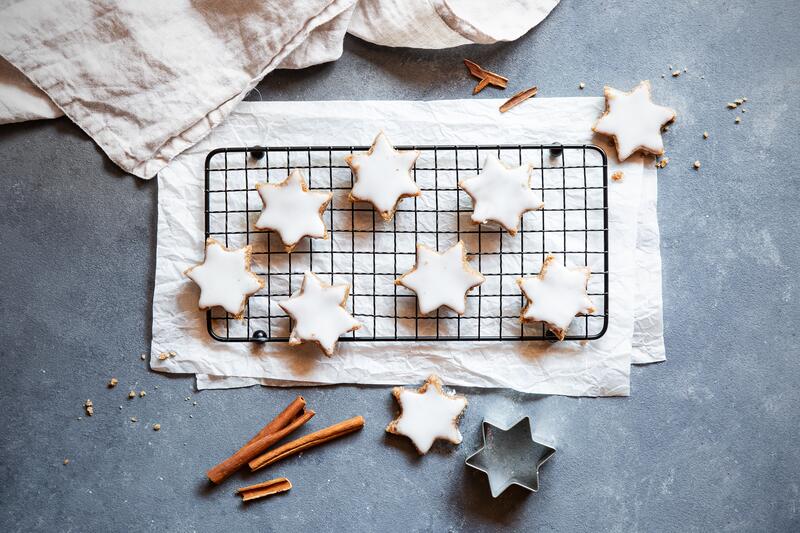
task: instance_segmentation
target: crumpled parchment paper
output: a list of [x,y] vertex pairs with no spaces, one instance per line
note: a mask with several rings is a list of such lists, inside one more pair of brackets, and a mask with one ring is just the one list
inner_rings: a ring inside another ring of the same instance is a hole
[[[532,393],[589,396],[628,395],[635,317],[657,317],[643,320],[638,332],[647,345],[637,347],[644,360],[656,360],[664,348],[660,330],[660,276],[643,276],[638,270],[654,265],[652,239],[647,247],[637,246],[638,227],[655,222],[655,195],[642,193],[648,178],[654,188],[656,174],[647,175],[651,166],[638,157],[618,164],[613,149],[593,137],[590,127],[603,110],[603,98],[533,99],[505,114],[498,113],[499,100],[467,100],[420,102],[391,101],[267,103],[244,103],[207,138],[174,160],[159,178],[159,212],[156,279],[153,310],[152,368],[160,371],[198,374],[198,387],[242,386],[257,383],[280,385],[304,383],[324,384],[345,383],[386,384],[416,383],[434,371],[449,385],[484,387],[505,387]],[[203,257],[203,170],[206,153],[216,147],[260,145],[368,145],[381,128],[395,144],[597,143],[609,154],[609,174],[622,169],[626,178],[609,184],[610,264],[610,319],[607,334],[597,341],[552,343],[542,342],[342,342],[336,355],[328,359],[314,347],[291,348],[283,344],[219,343],[206,333],[205,314],[197,309],[198,289],[181,273]],[[651,217],[639,212],[644,199],[653,212]],[[156,355],[174,350],[177,355],[160,361]],[[649,309],[636,309],[644,301]]]

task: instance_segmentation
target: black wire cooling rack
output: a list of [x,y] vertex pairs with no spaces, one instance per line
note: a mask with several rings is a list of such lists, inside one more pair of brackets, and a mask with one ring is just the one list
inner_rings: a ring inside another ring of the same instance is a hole
[[[351,202],[348,197],[354,179],[343,157],[369,149],[363,146],[218,148],[207,155],[205,170],[205,234],[233,248],[253,244],[253,272],[265,279],[265,288],[251,297],[240,321],[216,307],[207,312],[208,332],[215,340],[227,342],[287,342],[292,321],[277,304],[299,289],[305,271],[311,270],[329,283],[349,283],[351,290],[346,306],[363,327],[343,336],[340,341],[501,341],[551,340],[555,338],[543,324],[522,324],[518,318],[525,301],[515,281],[520,276],[536,276],[546,255],[554,254],[567,266],[590,266],[589,294],[598,311],[572,320],[566,340],[591,340],[601,337],[608,327],[608,226],[607,163],[605,152],[593,145],[542,145],[446,146],[400,146],[422,152],[412,172],[423,195],[402,200],[392,221],[385,222],[369,203]],[[478,226],[469,221],[473,202],[456,184],[461,180],[477,174],[490,152],[509,164],[532,163],[535,169],[531,188],[541,196],[545,209],[524,214],[518,234],[511,236],[494,224]],[[467,295],[467,311],[462,317],[444,308],[428,316],[418,314],[415,294],[393,281],[413,266],[417,242],[442,250],[463,239],[472,264],[487,280]],[[290,255],[286,253],[278,235],[252,227],[262,207],[255,185],[259,182],[282,182],[293,168],[301,170],[311,188],[333,192],[333,198],[323,217],[329,232],[326,240],[304,238]]]

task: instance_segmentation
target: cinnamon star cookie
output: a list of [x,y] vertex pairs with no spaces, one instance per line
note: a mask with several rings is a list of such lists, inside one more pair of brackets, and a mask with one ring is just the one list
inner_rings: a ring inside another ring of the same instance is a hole
[[257,229],[271,230],[278,233],[288,254],[304,236],[327,239],[327,232],[322,215],[332,197],[332,193],[310,191],[300,170],[293,170],[285,180],[278,184],[258,183],[256,187],[263,203],[263,208],[258,219],[254,225]]
[[408,437],[421,455],[428,452],[435,440],[440,439],[459,445],[463,439],[458,427],[458,422],[468,403],[466,397],[443,391],[441,379],[432,374],[417,391],[396,386],[392,392],[401,409],[400,415],[387,426],[387,432]]
[[472,221],[479,224],[484,224],[490,221],[500,224],[512,236],[517,233],[522,215],[526,212],[543,208],[544,204],[530,188],[532,169],[530,164],[512,168],[508,167],[495,156],[490,154],[486,158],[482,170],[477,176],[460,181],[459,186],[469,194],[473,201]]
[[384,134],[380,131],[367,153],[348,155],[345,160],[352,170],[355,180],[350,195],[351,200],[371,202],[385,221],[391,220],[402,197],[417,197],[422,193],[409,172],[421,152],[415,150],[407,151],[396,151]]
[[242,318],[248,297],[264,287],[264,281],[259,278],[250,270],[251,262],[252,246],[248,245],[242,248],[230,250],[212,238],[208,238],[206,242],[205,258],[203,262],[185,271],[185,275],[194,281],[200,288],[199,309],[205,309],[215,306],[221,306],[229,313],[238,319]]
[[485,278],[481,273],[470,267],[467,261],[464,243],[460,241],[443,253],[435,251],[422,244],[417,244],[416,255],[416,263],[412,270],[403,275],[394,282],[416,292],[419,311],[426,315],[442,306],[448,307],[460,315],[466,311],[466,292],[484,282]]
[[592,128],[595,132],[613,137],[616,145],[618,158],[622,162],[639,150],[658,156],[664,154],[664,149],[661,131],[665,125],[675,120],[677,113],[672,109],[654,104],[651,100],[651,86],[649,81],[643,81],[628,93],[606,86],[604,90],[606,101],[606,111]]
[[301,287],[289,299],[279,303],[280,307],[290,315],[295,323],[290,335],[289,345],[298,345],[308,341],[316,342],[328,356],[333,355],[338,338],[345,333],[355,330],[362,327],[345,308],[350,286],[346,284],[338,285],[330,285],[321,281],[314,273],[306,271]]
[[566,332],[573,318],[580,314],[591,314],[596,310],[587,294],[587,285],[591,273],[589,267],[568,268],[557,262],[554,256],[548,254],[537,277],[518,278],[517,282],[528,301],[521,314],[521,322],[540,321],[561,340],[566,336]]

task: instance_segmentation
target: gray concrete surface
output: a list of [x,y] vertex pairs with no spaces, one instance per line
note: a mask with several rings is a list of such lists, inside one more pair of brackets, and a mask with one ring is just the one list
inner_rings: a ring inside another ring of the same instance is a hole
[[[471,403],[461,427],[466,439],[460,447],[441,446],[421,460],[406,441],[383,434],[395,410],[387,388],[346,386],[295,390],[255,389],[196,393],[191,379],[150,373],[138,354],[148,349],[155,254],[156,184],[122,174],[75,125],[64,119],[0,127],[0,245],[3,267],[0,271],[0,531],[491,531],[503,529],[550,531],[800,531],[800,359],[798,285],[798,157],[799,8],[797,2],[580,2],[566,0],[537,28],[515,43],[441,51],[388,50],[348,38],[341,61],[300,72],[276,72],[259,86],[262,99],[431,99],[468,97],[472,83],[460,62],[465,55],[510,77],[514,88],[538,84],[541,96],[600,95],[604,82],[624,89],[645,78],[653,80],[657,101],[677,108],[679,120],[666,136],[670,164],[660,174],[660,217],[663,242],[667,363],[633,370],[630,399],[541,398],[504,391],[467,390]],[[300,391],[318,411],[315,427],[361,413],[368,423],[361,433],[280,463],[261,476],[236,476],[220,487],[208,488],[202,472],[237,446]],[[463,458],[479,445],[479,421],[487,413],[528,414],[560,444],[555,458],[542,468],[541,491],[533,496],[515,488],[492,502],[485,479],[464,467]],[[235,487],[273,475],[287,475],[296,485],[290,493],[245,507],[232,495]],[[747,96],[746,114],[725,109],[725,102]],[[87,397],[94,401],[95,416],[79,420]],[[146,398],[126,399],[130,389],[147,391]],[[689,70],[675,80],[667,66]],[[121,381],[115,390],[104,385],[113,375]],[[696,158],[704,164],[698,173],[689,168]]]

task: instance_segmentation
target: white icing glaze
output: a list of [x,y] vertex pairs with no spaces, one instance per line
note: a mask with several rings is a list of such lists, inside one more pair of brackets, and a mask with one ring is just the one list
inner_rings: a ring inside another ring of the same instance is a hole
[[516,234],[523,213],[542,208],[544,204],[530,188],[532,168],[530,164],[518,167],[510,168],[505,165],[495,156],[490,154],[486,158],[482,170],[477,176],[463,180],[459,184],[473,199],[473,212],[471,218],[473,222],[484,224],[490,221],[497,222],[512,235]]
[[484,277],[476,270],[470,267],[466,261],[466,254],[463,242],[459,242],[441,254],[421,244],[417,244],[416,255],[416,263],[413,269],[402,276],[395,282],[408,288],[416,293],[419,310],[422,314],[427,314],[442,306],[448,307],[458,314],[464,314],[466,305],[466,292],[484,282]]
[[318,343],[327,355],[332,355],[339,337],[345,333],[359,328],[360,324],[348,313],[344,307],[349,291],[349,286],[345,284],[332,286],[323,282],[312,272],[305,272],[301,288],[288,299],[278,304],[294,319],[294,327],[291,332],[289,344],[294,345],[300,344],[305,341],[313,341]]
[[402,409],[401,415],[388,426],[387,431],[410,438],[421,455],[427,453],[436,439],[443,439],[458,445],[462,440],[462,436],[457,426],[458,418],[468,404],[465,397],[444,393],[441,388],[441,382],[437,376],[431,376],[419,391],[396,387],[394,393]]
[[330,192],[326,193],[309,190],[303,176],[299,170],[293,170],[285,180],[278,184],[259,183],[256,187],[264,205],[255,227],[259,229],[268,229],[277,232],[288,251],[292,250],[297,243],[305,236],[316,238],[327,238],[327,232],[321,215],[333,195]]
[[206,243],[205,260],[184,273],[200,287],[199,308],[205,309],[215,306],[221,306],[229,313],[239,317],[243,313],[246,300],[249,296],[263,287],[264,282],[250,271],[251,246],[232,250],[228,250],[221,244],[213,239],[208,239]]
[[595,132],[614,137],[617,149],[618,159],[622,162],[640,149],[656,155],[661,155],[664,151],[661,128],[676,117],[675,110],[652,103],[650,95],[650,81],[643,81],[628,94],[610,87],[605,87],[606,112],[592,128]]
[[554,256],[548,256],[545,260],[539,275],[535,277],[519,278],[518,283],[529,303],[523,310],[522,320],[541,321],[547,323],[559,338],[563,337],[572,319],[579,313],[586,314],[593,312],[594,307],[587,294],[587,287],[590,271],[589,267],[568,268],[557,262]]
[[346,159],[354,173],[356,179],[350,194],[353,199],[372,203],[384,219],[390,220],[401,198],[411,196],[418,196],[421,192],[411,176],[410,171],[419,155],[419,151],[401,151],[395,150],[382,131],[375,139],[368,153],[349,155]]

